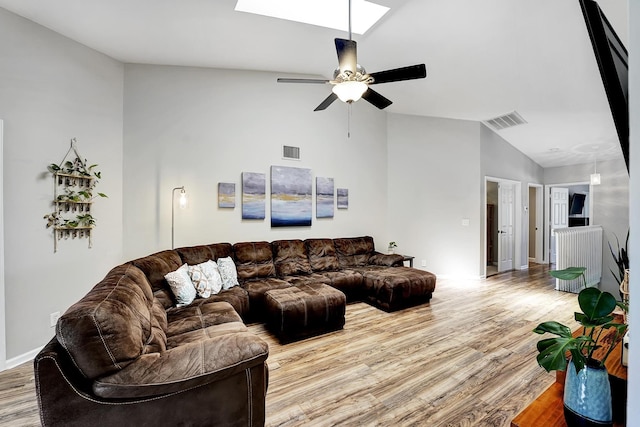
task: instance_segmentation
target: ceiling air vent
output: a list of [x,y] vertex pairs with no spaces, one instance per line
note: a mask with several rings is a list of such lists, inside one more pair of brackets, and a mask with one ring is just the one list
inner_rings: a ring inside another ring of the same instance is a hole
[[283,159],[292,160],[300,160],[300,147],[291,146],[283,145],[282,148],[282,153]]
[[494,118],[484,121],[484,123],[493,129],[498,131],[515,126],[527,123],[518,112],[514,111],[513,112],[505,115]]

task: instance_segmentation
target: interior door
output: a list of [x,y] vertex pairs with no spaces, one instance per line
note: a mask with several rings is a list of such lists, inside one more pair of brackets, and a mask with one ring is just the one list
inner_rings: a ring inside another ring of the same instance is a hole
[[514,185],[502,182],[498,184],[498,271],[501,272],[513,269],[514,238],[515,240],[514,231],[515,202],[514,197]]
[[556,255],[555,234],[553,229],[560,228],[564,228],[568,227],[569,188],[553,187],[551,189],[550,218],[550,226],[551,230],[550,241],[550,251],[551,253],[550,262],[555,264]]

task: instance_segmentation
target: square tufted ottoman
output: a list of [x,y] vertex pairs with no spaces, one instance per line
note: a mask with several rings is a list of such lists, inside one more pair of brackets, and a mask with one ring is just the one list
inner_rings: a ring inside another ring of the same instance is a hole
[[292,287],[270,290],[265,293],[265,300],[267,319],[267,325],[271,331],[275,333],[282,343],[289,342],[343,328],[345,321],[345,314],[346,298],[344,293],[330,286],[320,283],[312,283]]

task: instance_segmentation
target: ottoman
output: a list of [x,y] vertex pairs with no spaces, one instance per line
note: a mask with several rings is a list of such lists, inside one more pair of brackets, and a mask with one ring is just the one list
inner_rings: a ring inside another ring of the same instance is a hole
[[390,268],[367,271],[362,272],[364,279],[364,285],[367,301],[374,306],[389,312],[409,307],[428,302],[431,298],[436,285],[436,276],[432,273],[427,271],[406,267],[390,267]]
[[265,302],[267,319],[267,326],[273,333],[277,335],[281,343],[285,343],[336,330],[342,329],[345,322],[345,317],[346,298],[344,293],[330,286],[320,283],[311,283],[286,288],[270,290],[265,293]]

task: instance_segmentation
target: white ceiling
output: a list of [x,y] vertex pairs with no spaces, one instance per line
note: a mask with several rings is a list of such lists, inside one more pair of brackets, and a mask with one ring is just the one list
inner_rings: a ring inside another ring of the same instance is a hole
[[[622,157],[619,144],[578,1],[571,0],[377,0],[392,9],[364,36],[353,35],[358,42],[358,62],[371,72],[426,62],[427,79],[377,85],[376,90],[394,102],[387,110],[391,112],[481,121],[517,110],[528,123],[500,131],[500,135],[543,167],[549,167],[593,162],[595,151],[598,161]],[[0,6],[123,62],[274,71],[285,77],[300,74],[329,78],[337,65],[333,38],[347,35],[338,31],[234,11],[235,0],[0,0]],[[627,0],[599,0],[600,5],[626,45],[628,39]],[[313,109],[321,100],[310,94],[308,108]],[[355,108],[374,108],[361,101]]]

